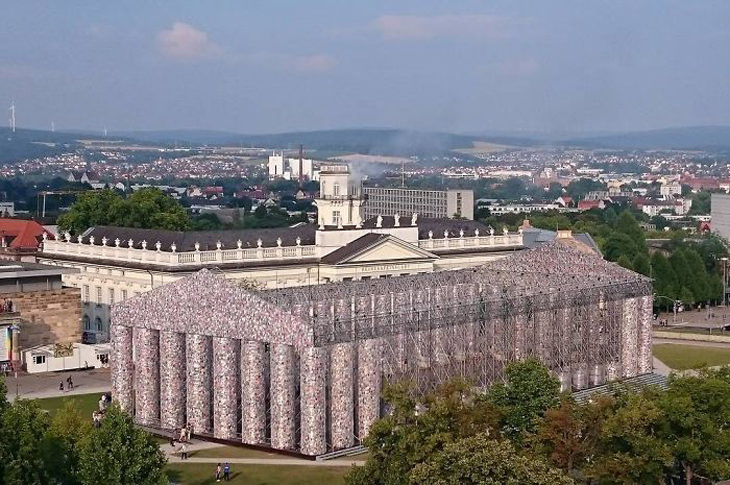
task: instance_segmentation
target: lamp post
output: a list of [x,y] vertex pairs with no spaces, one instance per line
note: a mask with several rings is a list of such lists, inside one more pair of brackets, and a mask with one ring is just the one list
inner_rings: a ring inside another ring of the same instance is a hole
[[722,303],[723,301],[723,306],[727,306],[727,263],[728,259],[727,257],[724,257],[720,258],[723,263],[723,296]]
[[680,302],[680,300],[676,300],[671,298],[667,296],[654,294],[655,299],[656,298],[664,298],[672,302],[673,304],[673,325],[676,325],[676,320]]
[[[17,355],[17,362],[21,361],[22,357],[20,353],[19,343],[19,339],[20,327],[17,323],[13,323],[9,328],[11,331],[11,343],[12,353]],[[16,365],[13,365],[15,384],[16,390],[15,388],[16,401],[19,397],[18,369]]]

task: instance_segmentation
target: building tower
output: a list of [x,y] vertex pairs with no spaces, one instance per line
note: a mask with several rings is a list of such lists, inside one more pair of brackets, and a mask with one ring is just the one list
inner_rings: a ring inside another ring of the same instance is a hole
[[339,228],[346,226],[360,227],[362,223],[362,207],[364,200],[357,184],[351,184],[349,169],[347,165],[327,165],[320,168],[320,193],[316,200],[318,211],[319,227],[332,226]]

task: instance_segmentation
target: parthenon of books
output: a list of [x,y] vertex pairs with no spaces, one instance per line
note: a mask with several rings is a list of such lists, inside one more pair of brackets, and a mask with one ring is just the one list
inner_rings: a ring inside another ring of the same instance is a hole
[[546,364],[566,388],[580,389],[651,371],[651,333],[652,289],[649,279],[605,261],[600,257],[555,242],[474,268],[365,281],[346,282],[275,290],[242,288],[207,269],[115,305],[112,315],[113,369],[112,377],[114,398],[142,424],[171,430],[189,424],[197,434],[314,455],[354,446],[362,441],[374,421],[382,415],[381,390],[386,383],[404,379],[413,381],[415,392],[424,393],[452,377],[464,377],[482,388],[499,379],[507,363],[534,355]]

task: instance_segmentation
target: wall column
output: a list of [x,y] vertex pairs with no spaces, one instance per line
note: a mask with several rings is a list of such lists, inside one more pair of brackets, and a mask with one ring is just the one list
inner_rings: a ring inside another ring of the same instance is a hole
[[160,331],[160,388],[161,428],[175,430],[185,426],[186,386],[186,353],[185,334],[168,331]]
[[652,322],[653,308],[652,299],[649,295],[639,298],[638,321],[638,370],[639,374],[651,373],[653,369],[652,344]]
[[187,423],[193,427],[193,433],[211,433],[212,370],[212,346],[211,337],[193,334],[186,334],[187,385]]
[[266,416],[265,347],[264,342],[246,341],[241,344],[241,355],[240,359],[241,367],[242,425],[242,442],[249,444],[260,444],[265,442]]
[[239,341],[229,338],[213,337],[213,374],[215,378],[214,384],[213,417],[213,433],[215,438],[234,440],[237,436],[238,410],[239,364],[238,359],[240,354]]
[[325,420],[326,406],[326,364],[327,358],[326,351],[320,347],[309,347],[302,351],[300,363],[301,374],[300,381],[301,432],[300,449],[303,454],[310,455],[320,455],[327,451]]
[[623,377],[633,377],[637,375],[638,367],[638,348],[637,344],[638,338],[638,298],[630,298],[623,300],[623,316],[621,324],[620,341],[621,354],[622,374]]
[[380,398],[382,375],[382,341],[378,339],[370,339],[359,343],[358,358],[358,437],[361,442],[365,439],[372,425],[380,416]]
[[341,343],[331,347],[330,367],[331,383],[331,396],[330,405],[332,445],[334,449],[348,448],[354,446],[354,405],[353,382],[353,343]]
[[133,331],[132,327],[113,324],[111,330],[112,355],[110,363],[111,369],[113,400],[119,403],[121,409],[131,414],[134,407],[133,388],[134,365],[133,364]]
[[136,421],[142,425],[151,426],[159,426],[160,406],[160,384],[159,361],[159,331],[136,327],[134,331],[135,365],[135,381]]
[[293,346],[282,344],[271,344],[271,447],[279,449],[294,449],[296,445],[295,422],[296,413],[295,390],[295,355]]

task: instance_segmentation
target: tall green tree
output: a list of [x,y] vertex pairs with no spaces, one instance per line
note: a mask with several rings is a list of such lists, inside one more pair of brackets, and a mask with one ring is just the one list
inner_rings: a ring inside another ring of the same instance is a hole
[[651,272],[651,268],[650,261],[646,254],[640,253],[633,258],[632,265],[633,270],[645,276],[650,276]]
[[[675,274],[677,275],[677,282],[680,289],[680,293],[682,293],[682,288],[691,291],[693,275],[689,268],[687,261],[682,250],[678,249],[673,252],[669,257],[669,261]],[[694,296],[690,299],[694,300]]]
[[81,442],[79,478],[82,484],[91,485],[101,483],[112,485],[125,485],[129,484],[148,485],[165,483],[166,479],[162,471],[166,461],[164,455],[151,435],[134,425],[132,418],[113,404],[106,412],[100,427],[87,434]]
[[618,265],[626,269],[633,270],[633,267],[632,262],[627,255],[621,255],[616,262]]
[[80,485],[81,481],[79,476],[80,466],[80,447],[83,440],[91,431],[91,425],[88,417],[83,417],[78,407],[74,401],[69,400],[64,405],[62,409],[55,414],[46,433],[44,451],[46,466],[52,471],[57,483],[62,483],[66,485]]
[[47,484],[56,483],[51,472],[46,463],[44,450],[47,450],[45,434],[49,424],[48,414],[40,410],[35,402],[21,399],[14,402],[4,410],[0,424],[0,446],[2,450],[0,460],[3,464],[2,483],[9,485],[40,484]]
[[615,225],[615,230],[620,233],[625,234],[631,238],[634,242],[638,251],[644,253],[649,252],[646,245],[644,231],[639,225],[632,213],[628,210],[624,210],[620,215]]
[[650,485],[662,483],[673,462],[670,446],[658,436],[658,430],[664,417],[662,410],[651,395],[628,393],[615,401],[615,406],[601,424],[595,451],[590,463],[584,467],[584,473],[587,478],[595,480],[599,483],[630,485],[641,484]]
[[[651,261],[652,276],[654,279],[654,286],[655,292],[659,295],[665,296],[671,299],[675,299],[679,297],[680,288],[678,279],[671,264],[668,260],[661,252],[658,251],[652,254]],[[662,306],[673,305],[664,299],[661,299],[657,302]]]
[[518,453],[509,442],[497,440],[484,433],[445,445],[444,450],[429,456],[426,461],[417,465],[411,473],[409,482],[413,485],[428,484],[459,485],[569,485],[575,482],[558,469],[554,468],[539,457]]
[[695,475],[701,475],[713,479],[725,479],[730,477],[730,430],[730,371],[727,367],[720,370],[704,370],[700,376],[670,376],[669,387],[659,400],[659,404],[666,419],[662,422],[661,435],[670,448],[675,458],[684,471],[686,484],[691,485]]
[[526,432],[534,432],[538,422],[548,409],[557,407],[560,403],[560,381],[552,375],[544,365],[535,359],[531,358],[523,361],[513,362],[506,366],[504,382],[495,383],[487,392],[486,399],[503,412],[503,429],[508,436],[519,439],[520,435]]
[[449,443],[482,432],[491,432],[496,435],[499,425],[499,413],[492,405],[476,398],[475,390],[466,383],[458,380],[447,384],[428,395],[422,401],[414,399],[411,386],[404,382],[384,389],[384,397],[392,411],[374,424],[365,442],[370,452],[370,457],[364,466],[354,468],[347,478],[347,483],[351,485],[399,485],[407,482],[413,468],[444,448]]
[[617,261],[621,256],[625,256],[630,261],[640,253],[635,241],[629,236],[623,233],[615,232],[608,236],[602,248],[605,256],[610,261]]
[[684,255],[687,265],[687,270],[693,276],[688,282],[689,287],[697,301],[708,301],[711,297],[709,277],[704,264],[699,254],[693,249],[689,248],[684,251]]
[[156,188],[147,188],[138,190],[125,199],[115,192],[108,189],[86,192],[80,195],[69,211],[59,217],[58,222],[60,231],[68,231],[74,234],[80,234],[90,227],[97,225],[106,225],[128,227],[176,230],[183,230],[189,228],[190,220],[184,208],[176,201]]

